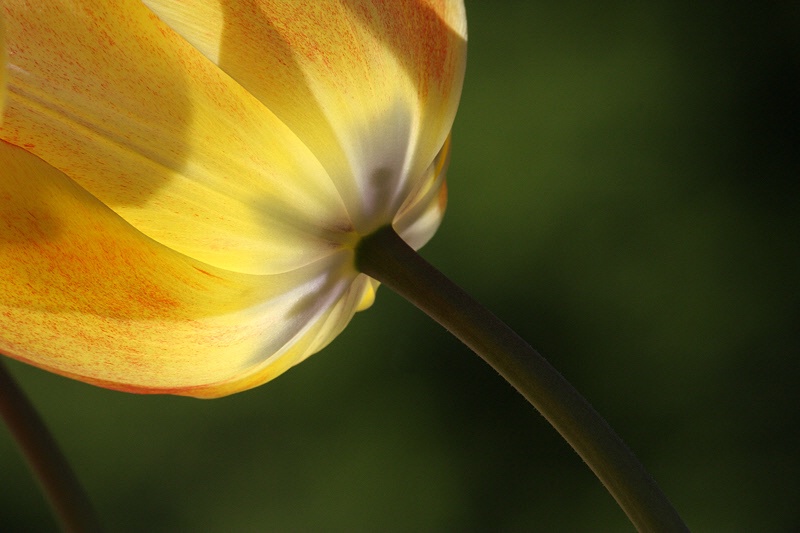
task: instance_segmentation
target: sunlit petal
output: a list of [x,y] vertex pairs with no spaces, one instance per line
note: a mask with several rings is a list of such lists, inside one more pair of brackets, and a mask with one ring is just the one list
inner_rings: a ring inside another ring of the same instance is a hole
[[209,264],[246,273],[281,273],[326,257],[332,249],[350,238],[351,221],[334,185],[318,159],[294,133],[266,107],[135,0],[38,1],[34,8],[27,0],[5,0],[4,4],[10,61],[8,106],[0,137],[35,154],[62,171],[144,233],[167,246]]
[[401,205],[431,185],[427,171],[450,131],[461,90],[465,63],[466,23],[462,0],[394,0],[386,3],[363,0],[312,0],[302,1],[260,0],[144,0],[159,16],[272,110],[315,153],[335,183],[359,232],[363,234],[392,221]]
[[2,12],[0,12],[0,125],[2,124],[3,118],[3,114],[5,106],[7,94],[7,55],[5,37],[5,31],[4,16]]
[[5,0],[6,42],[9,54],[5,116],[0,138],[0,352],[77,379],[120,390],[214,397],[262,384],[327,345],[358,311],[372,305],[378,283],[354,269],[354,250],[359,238],[390,222],[414,248],[422,246],[439,227],[446,203],[445,177],[450,148],[449,135],[461,90],[465,60],[466,26],[462,0],[401,0],[379,3],[363,0],[272,1],[268,0],[145,0],[155,14],[137,0],[55,0],[34,5],[24,0]]
[[146,237],[57,170],[22,149],[0,141],[0,283],[0,352],[58,373],[108,387],[137,392],[216,396],[255,386],[280,373],[322,347],[344,327],[368,289],[365,281],[352,270],[350,251],[344,250],[290,273],[264,276],[235,273],[207,265],[170,249]]
[[257,386],[276,377],[289,368],[322,349],[336,337],[347,325],[355,312],[364,308],[363,303],[373,295],[372,280],[363,275],[359,275],[347,291],[333,307],[308,327],[306,331],[292,342],[280,356],[261,364],[255,371],[213,386],[192,391],[191,395],[199,397],[216,397],[230,394]]

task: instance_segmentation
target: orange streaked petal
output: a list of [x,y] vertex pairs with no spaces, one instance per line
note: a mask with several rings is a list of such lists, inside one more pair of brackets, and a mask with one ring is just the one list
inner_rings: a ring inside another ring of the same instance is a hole
[[7,55],[5,37],[5,31],[4,16],[2,12],[0,12],[0,125],[2,125],[3,119],[3,114],[5,106],[7,93]]
[[353,314],[367,287],[352,268],[352,251],[342,250],[295,271],[276,275],[253,275],[225,271],[176,252],[143,235],[62,173],[22,149],[0,141],[0,289],[0,352],[51,371],[111,388],[142,393],[168,393],[208,397],[227,394],[263,383],[324,346],[341,330]]
[[284,272],[327,256],[333,248],[348,240],[352,224],[339,194],[317,158],[279,118],[136,0],[53,0],[35,5],[23,0],[5,0],[4,4],[9,55],[9,99],[0,137],[35,154],[62,171],[146,235],[193,258],[226,269],[259,275]]

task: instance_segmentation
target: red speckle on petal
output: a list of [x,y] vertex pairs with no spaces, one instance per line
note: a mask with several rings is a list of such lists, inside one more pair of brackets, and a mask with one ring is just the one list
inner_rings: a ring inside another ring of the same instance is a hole
[[210,273],[211,272],[207,272],[207,271],[197,267],[198,266],[193,266],[194,269],[210,277],[218,279],[222,279],[220,277]]

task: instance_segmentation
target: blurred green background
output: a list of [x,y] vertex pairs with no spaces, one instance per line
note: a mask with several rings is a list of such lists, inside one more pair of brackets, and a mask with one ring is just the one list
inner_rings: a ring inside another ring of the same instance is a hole
[[[788,532],[800,529],[800,480],[798,238],[800,6],[797,2],[561,2],[557,4],[467,1],[470,43],[467,79],[454,136],[449,209],[443,227],[422,253],[530,340],[593,402],[646,464],[694,531]],[[265,387],[216,401],[136,396],[97,389],[12,362],[8,364],[45,416],[113,532],[338,531],[630,531],[626,518],[580,460],[530,406],[485,364],[410,305],[383,288],[373,309],[361,314],[330,347]],[[52,531],[56,525],[7,432],[0,429],[0,531]]]

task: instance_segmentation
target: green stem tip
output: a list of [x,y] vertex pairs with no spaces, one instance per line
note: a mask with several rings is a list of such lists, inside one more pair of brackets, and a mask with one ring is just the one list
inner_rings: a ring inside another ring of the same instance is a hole
[[86,494],[50,432],[32,404],[8,371],[0,354],[0,414],[18,445],[56,514],[64,531],[72,533],[92,533],[102,531]]
[[608,424],[573,386],[533,348],[499,319],[426,261],[402,240],[389,225],[362,239],[356,250],[357,268],[401,295],[441,324],[493,367],[541,413],[584,460],[615,499],[637,529],[650,532],[687,532],[688,528],[648,472]]

